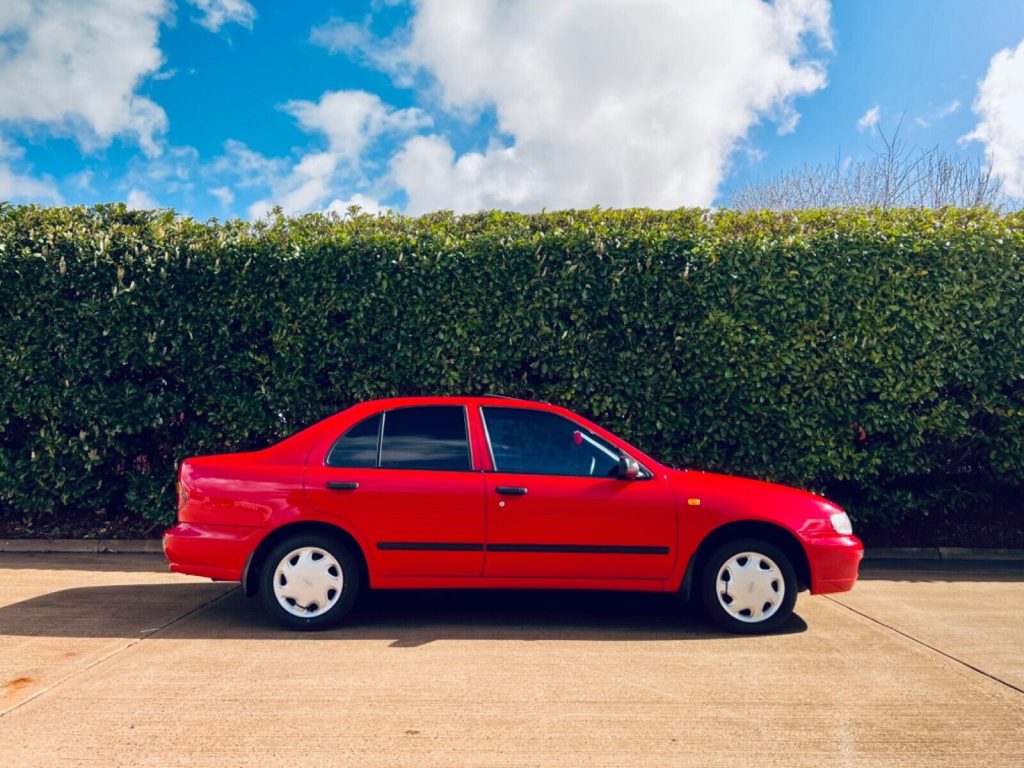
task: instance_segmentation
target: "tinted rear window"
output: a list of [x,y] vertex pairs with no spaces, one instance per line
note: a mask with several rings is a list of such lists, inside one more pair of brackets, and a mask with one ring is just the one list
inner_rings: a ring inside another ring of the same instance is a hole
[[382,442],[380,452],[380,467],[387,468],[467,471],[471,469],[471,463],[464,408],[460,406],[423,406],[392,410],[385,414]]

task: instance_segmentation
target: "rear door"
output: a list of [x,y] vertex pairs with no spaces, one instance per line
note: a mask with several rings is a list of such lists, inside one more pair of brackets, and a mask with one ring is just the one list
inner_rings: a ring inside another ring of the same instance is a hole
[[484,514],[482,473],[473,470],[465,408],[460,405],[430,405],[397,408],[376,413],[353,425],[327,449],[312,457],[306,471],[306,490],[312,506],[332,516],[363,539],[378,573],[389,576],[480,576],[483,566]]
[[481,411],[494,470],[486,473],[487,537],[486,577],[540,577],[554,579],[572,577],[615,579],[658,579],[668,577],[676,558],[677,524],[675,501],[668,480],[646,471],[636,480],[618,478],[619,449],[581,425],[553,412],[517,407],[482,406]]

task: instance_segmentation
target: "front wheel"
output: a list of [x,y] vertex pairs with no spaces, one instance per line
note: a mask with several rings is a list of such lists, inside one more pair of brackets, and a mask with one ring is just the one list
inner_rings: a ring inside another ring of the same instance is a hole
[[351,610],[360,589],[360,573],[356,559],[348,547],[331,537],[313,533],[292,536],[282,541],[269,552],[263,563],[260,587],[261,598],[266,611],[280,623],[291,629],[308,630],[322,629],[335,625]]
[[783,624],[793,612],[798,587],[794,570],[790,561],[782,551],[770,543],[755,539],[738,539],[718,547],[705,562],[702,574],[702,594],[705,607],[710,617],[720,626],[734,633],[757,634],[771,632]]

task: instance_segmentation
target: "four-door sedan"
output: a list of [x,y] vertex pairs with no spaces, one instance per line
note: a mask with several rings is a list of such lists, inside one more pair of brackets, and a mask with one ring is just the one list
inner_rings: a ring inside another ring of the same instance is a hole
[[799,590],[820,594],[849,590],[854,586],[863,549],[844,511],[826,499],[785,486],[692,470],[673,470],[580,416],[553,405],[495,397],[416,397],[360,403],[262,451],[189,458],[179,468],[178,523],[164,534],[164,549],[172,571],[243,583],[246,595],[260,594],[266,610],[289,628],[318,629],[335,624],[349,612],[361,588],[537,588],[657,591],[699,596],[713,620],[730,631],[751,633],[773,631],[790,616]]

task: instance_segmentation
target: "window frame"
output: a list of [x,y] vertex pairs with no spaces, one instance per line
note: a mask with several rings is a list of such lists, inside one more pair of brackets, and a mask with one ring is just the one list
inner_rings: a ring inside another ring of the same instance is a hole
[[640,468],[640,473],[633,481],[654,479],[654,473],[642,462],[637,459],[632,452],[625,449],[616,443],[596,433],[591,429],[564,414],[536,408],[527,408],[504,405],[486,405],[480,404],[478,410],[492,468],[486,472],[497,474],[520,475],[567,478],[582,478],[594,480],[620,480],[624,478],[609,476],[537,472],[513,471],[499,469],[490,436],[486,418],[485,409],[490,408],[521,412],[536,412],[560,418],[570,423],[585,437],[596,438],[613,446],[619,453],[627,456],[637,462]]
[[[472,442],[472,431],[466,404],[412,404],[381,410],[370,414],[350,425],[330,445],[323,459],[323,466],[333,469],[407,471],[452,472],[471,472],[478,471],[475,466],[475,459]],[[418,467],[382,467],[381,462],[385,426],[388,414],[396,411],[426,408],[458,408],[462,411],[465,443],[468,459],[468,469],[449,469]],[[378,416],[380,417],[377,434],[376,458],[374,466],[350,467],[338,466],[327,463],[330,456],[338,442],[343,439],[349,431],[363,422]]]

